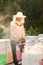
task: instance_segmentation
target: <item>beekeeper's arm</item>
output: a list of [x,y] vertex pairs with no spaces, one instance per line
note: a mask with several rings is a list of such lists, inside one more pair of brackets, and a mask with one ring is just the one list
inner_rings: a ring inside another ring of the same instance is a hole
[[22,28],[22,38],[19,39],[19,40],[21,43],[26,42],[25,34],[24,25]]

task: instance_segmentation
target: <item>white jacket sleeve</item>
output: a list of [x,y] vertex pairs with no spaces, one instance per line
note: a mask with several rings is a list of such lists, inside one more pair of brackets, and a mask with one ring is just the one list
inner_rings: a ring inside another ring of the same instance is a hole
[[16,31],[16,26],[15,28],[14,23],[11,22],[10,25],[10,36],[12,40],[18,41]]

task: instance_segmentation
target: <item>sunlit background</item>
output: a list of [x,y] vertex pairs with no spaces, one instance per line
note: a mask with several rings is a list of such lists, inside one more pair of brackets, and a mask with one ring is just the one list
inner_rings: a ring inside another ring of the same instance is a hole
[[11,22],[13,18],[12,18],[14,14],[15,14],[19,11],[23,12],[24,15],[26,15],[25,23],[25,27],[26,35],[38,35],[39,33],[43,33],[43,0],[0,0],[0,38],[10,38],[10,34],[9,30],[10,32],[9,27],[10,29],[9,25],[10,27],[10,22]]

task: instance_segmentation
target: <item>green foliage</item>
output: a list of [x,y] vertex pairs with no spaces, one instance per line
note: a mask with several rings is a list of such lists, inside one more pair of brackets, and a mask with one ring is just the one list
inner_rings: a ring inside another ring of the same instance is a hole
[[[43,0],[28,0],[28,3],[27,0],[22,0],[24,1],[21,0],[17,3],[19,3],[23,12],[27,17],[26,18],[26,23],[25,24],[27,31],[30,27],[31,25],[32,27],[37,29],[38,28],[37,34],[38,33],[38,31],[41,33],[43,33],[43,28],[42,30],[43,26]],[[35,32],[37,31],[33,32],[34,33],[36,34]],[[17,1],[18,1],[19,0],[17,0]],[[32,35],[33,35],[33,34],[32,33]]]
[[[28,33],[30,35],[36,35],[40,33],[43,33],[43,0],[0,0],[0,12],[4,13],[4,15],[7,14],[9,15],[9,18],[8,18],[10,22],[12,20],[12,16],[18,12],[18,11],[22,11],[25,16],[26,14],[26,23],[25,21],[26,33]],[[5,23],[7,22],[6,20]]]
[[39,33],[38,28],[36,28],[34,29],[31,25],[29,29],[29,30],[26,31],[26,34],[29,35],[38,35],[40,32]]

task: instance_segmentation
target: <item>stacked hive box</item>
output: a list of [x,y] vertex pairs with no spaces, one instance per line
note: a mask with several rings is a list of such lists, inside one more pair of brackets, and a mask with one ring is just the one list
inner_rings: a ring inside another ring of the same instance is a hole
[[3,65],[13,62],[12,51],[10,41],[9,39],[1,39],[0,42],[0,65]]
[[6,63],[6,42],[3,40],[4,41],[0,40],[0,65],[5,65]]
[[28,49],[28,45],[25,49],[25,50],[22,55],[22,65],[43,65],[43,38],[42,40],[38,40],[38,36],[36,41],[36,39],[33,41],[35,42],[34,45],[29,48]]
[[27,65],[25,64],[30,65],[41,65],[39,61],[43,59],[43,54],[31,54],[23,53],[22,65]]

